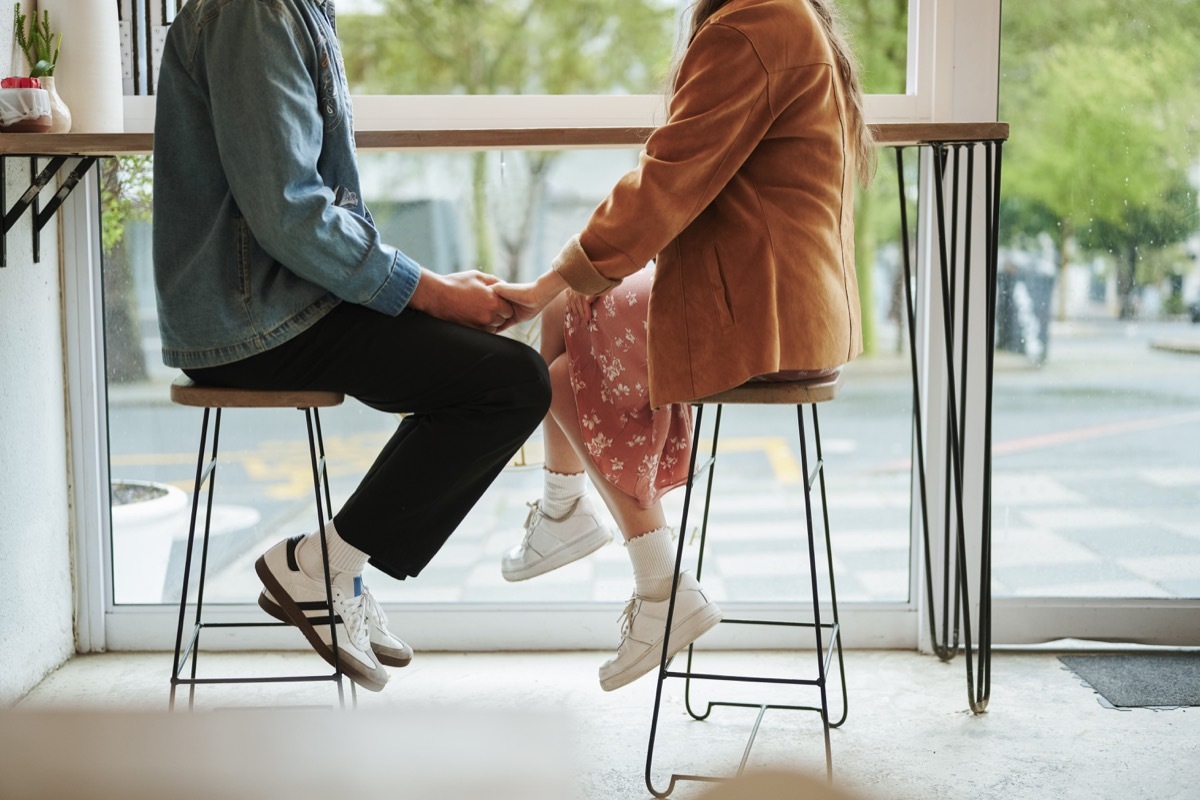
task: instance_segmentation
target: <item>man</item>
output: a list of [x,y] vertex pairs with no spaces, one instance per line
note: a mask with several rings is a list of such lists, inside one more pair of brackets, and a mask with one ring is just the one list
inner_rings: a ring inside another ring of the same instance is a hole
[[[158,79],[154,171],[154,259],[164,360],[200,383],[263,389],[343,391],[377,410],[409,413],[342,509],[326,527],[341,664],[351,678],[369,690],[381,690],[388,677],[383,665],[404,666],[412,649],[388,631],[386,618],[359,578],[366,562],[399,579],[418,575],[544,415],[550,399],[545,365],[535,350],[494,334],[514,312],[491,288],[497,279],[474,271],[439,277],[381,241],[361,198],[350,98],[334,28],[332,0],[189,0],[170,27]],[[265,589],[260,605],[301,628],[316,650],[332,662],[323,573],[319,532],[272,546],[255,564]]]

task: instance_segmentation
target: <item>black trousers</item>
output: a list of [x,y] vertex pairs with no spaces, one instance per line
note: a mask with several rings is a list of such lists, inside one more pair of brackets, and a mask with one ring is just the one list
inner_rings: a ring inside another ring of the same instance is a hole
[[547,367],[538,352],[514,340],[446,322],[409,309],[394,318],[354,304],[342,303],[313,327],[276,348],[232,364],[184,371],[197,383],[269,390],[331,390],[345,393],[380,411],[409,413],[334,519],[340,536],[371,556],[371,564],[398,579],[418,575],[543,418],[551,401]]

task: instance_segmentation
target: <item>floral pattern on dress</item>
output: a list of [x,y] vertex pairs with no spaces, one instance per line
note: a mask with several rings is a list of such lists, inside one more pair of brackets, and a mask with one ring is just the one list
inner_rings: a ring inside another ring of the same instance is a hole
[[632,275],[592,304],[592,318],[585,322],[567,312],[564,328],[571,386],[575,396],[585,447],[598,469],[610,483],[636,499],[643,508],[653,505],[665,492],[686,482],[691,446],[693,417],[690,405],[681,403],[655,410],[650,409],[647,358],[647,324],[648,300],[653,279],[652,266]]

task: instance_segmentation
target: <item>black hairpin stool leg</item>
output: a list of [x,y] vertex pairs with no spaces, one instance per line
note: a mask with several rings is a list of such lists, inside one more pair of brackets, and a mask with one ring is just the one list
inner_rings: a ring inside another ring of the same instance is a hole
[[[706,775],[672,774],[668,786],[661,790],[655,786],[653,778],[654,755],[664,682],[668,678],[683,678],[685,682],[684,706],[693,720],[703,721],[719,706],[757,709],[758,713],[736,774],[740,775],[744,769],[764,715],[769,710],[802,710],[820,712],[824,737],[827,774],[832,780],[832,751],[829,730],[844,723],[849,711],[835,589],[823,459],[820,442],[820,430],[814,401],[812,405],[813,436],[817,461],[811,470],[804,420],[803,403],[796,406],[804,484],[804,497],[813,621],[809,623],[758,619],[722,619],[723,624],[755,625],[813,629],[815,642],[817,679],[703,673],[694,670],[695,648],[689,644],[685,671],[671,671],[666,635],[660,662],[647,751],[645,784],[655,797],[669,797],[679,781],[715,782],[726,778]],[[684,544],[695,482],[704,471],[708,471],[697,559],[697,579],[701,578],[723,405],[713,402],[716,407],[711,454],[706,461],[697,467],[704,403],[697,404],[693,446],[684,498],[671,598],[668,604],[666,631],[670,631],[675,609],[675,596],[682,567]],[[704,680],[816,687],[819,691],[820,706],[710,701],[702,713],[694,709],[690,692],[693,680]],[[821,620],[812,489],[819,480],[833,621],[825,624]],[[841,692],[841,711],[836,721],[830,718],[827,686],[833,652],[837,653]]]

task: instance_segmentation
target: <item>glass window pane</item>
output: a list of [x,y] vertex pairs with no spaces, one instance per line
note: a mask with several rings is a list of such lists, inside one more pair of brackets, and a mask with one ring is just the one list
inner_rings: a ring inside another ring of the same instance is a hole
[[338,3],[338,34],[352,92],[364,94],[635,94],[658,92],[665,79],[676,34],[677,3],[666,0],[610,0],[603,2],[504,0],[481,2],[430,3],[424,0],[361,0]]
[[908,56],[909,0],[830,0],[842,12],[852,47],[861,64],[863,88],[867,94],[906,94]]
[[[148,208],[138,191],[147,160],[106,162],[113,189],[105,204],[106,219],[124,235],[109,242],[104,262],[109,390],[111,474],[120,487],[113,511],[114,592],[117,603],[169,603],[178,599],[201,411],[170,405],[167,389],[176,372],[161,365],[151,266]],[[483,266],[508,279],[527,279],[544,270],[566,239],[580,228],[616,179],[636,163],[636,150],[609,149],[588,151],[532,152],[365,153],[361,159],[365,196],[384,237],[440,273]],[[896,182],[886,159],[873,193],[861,194],[859,256],[873,268],[859,273],[871,326],[868,354],[848,368],[843,395],[820,410],[840,600],[902,602],[908,599],[910,377],[895,304],[899,266],[890,189]],[[713,505],[704,583],[721,599],[805,600],[808,588],[793,577],[807,566],[800,488],[802,472],[794,411],[728,408],[722,424],[722,453]],[[231,410],[223,416],[207,598],[216,602],[254,602],[260,588],[252,563],[272,542],[316,527],[303,417],[296,411]],[[531,581],[508,585],[499,574],[500,553],[520,541],[527,503],[540,496],[542,481],[540,432],[499,478],[420,578],[401,583],[370,573],[367,578],[381,600],[412,602],[479,601],[483,602],[623,601],[633,587],[624,548],[611,544],[592,558]],[[396,427],[397,419],[349,401],[322,414],[335,509],[347,497]],[[664,499],[669,523],[677,526],[684,493],[675,490]],[[143,499],[157,491],[164,495],[154,508],[122,500]],[[537,331],[515,332],[533,343]]]
[[999,596],[1199,597],[1200,593],[1200,472],[1196,468],[1196,442],[1200,442],[1200,268],[1200,207],[1197,203],[1200,60],[1193,34],[1200,22],[1200,5],[1186,1],[1143,5],[1118,0],[1074,0],[1052,4],[1005,0],[1002,23],[1001,118],[1012,124],[1013,138],[1005,153],[995,395],[994,592]]
[[[506,0],[458,3],[431,3],[424,0],[338,0],[338,34],[352,91],[357,94],[641,94],[662,92],[675,46],[691,3],[674,0],[609,0],[602,2]],[[907,63],[908,0],[841,0],[840,7],[862,66],[866,90],[871,93],[904,94]]]

